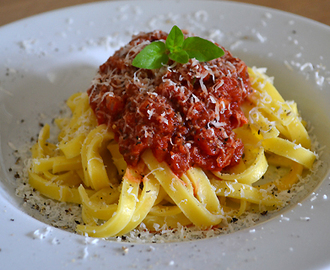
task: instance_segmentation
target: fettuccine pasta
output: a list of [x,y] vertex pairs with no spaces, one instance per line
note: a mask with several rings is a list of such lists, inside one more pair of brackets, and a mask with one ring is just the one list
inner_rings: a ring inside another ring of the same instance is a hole
[[[32,148],[32,160],[29,172],[29,184],[46,197],[63,202],[81,204],[83,224],[77,225],[76,232],[86,235],[105,238],[127,234],[142,224],[151,232],[156,232],[163,228],[172,229],[180,226],[195,226],[202,229],[221,228],[250,212],[259,213],[281,209],[287,204],[276,196],[277,192],[288,191],[297,183],[304,172],[312,169],[315,160],[317,156],[311,149],[311,141],[297,109],[297,104],[293,102],[286,102],[275,88],[270,78],[266,76],[262,69],[248,68],[248,74],[253,92],[240,105],[248,122],[234,128],[235,136],[245,145],[240,159],[234,164],[220,169],[208,169],[198,166],[191,166],[182,173],[177,173],[166,160],[160,161],[151,149],[145,149],[137,163],[132,166],[121,153],[122,149],[112,127],[100,122],[90,104],[90,96],[86,92],[73,94],[66,102],[72,113],[69,118],[57,118],[55,122],[59,129],[58,142],[54,144],[49,142],[50,126],[46,124],[39,133],[38,141]],[[267,179],[270,168],[282,167],[284,172],[275,178]]]

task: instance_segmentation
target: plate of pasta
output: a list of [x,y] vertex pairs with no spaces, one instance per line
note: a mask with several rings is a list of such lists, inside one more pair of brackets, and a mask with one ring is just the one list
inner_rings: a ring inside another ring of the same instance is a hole
[[[105,267],[146,269],[158,267],[162,268],[199,269],[205,265],[213,269],[258,269],[267,265],[267,269],[323,269],[330,266],[327,250],[330,218],[329,151],[330,89],[330,73],[325,64],[330,61],[326,45],[330,35],[329,27],[301,17],[268,8],[222,1],[112,1],[77,6],[43,14],[7,25],[0,29],[2,40],[0,83],[0,188],[1,226],[0,259],[5,268],[18,268],[28,263],[31,267],[83,269]],[[35,31],[41,23],[46,30]]]

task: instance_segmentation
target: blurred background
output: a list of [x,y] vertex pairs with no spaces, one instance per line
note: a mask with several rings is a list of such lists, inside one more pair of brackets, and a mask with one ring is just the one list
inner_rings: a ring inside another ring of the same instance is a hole
[[[96,2],[92,0],[0,0],[0,26],[24,18],[44,12],[56,9],[85,3]],[[232,1],[254,4],[277,9],[289,12],[306,17],[325,24],[330,25],[330,0],[239,0],[241,1],[231,0]],[[160,0],[165,1],[167,0]]]

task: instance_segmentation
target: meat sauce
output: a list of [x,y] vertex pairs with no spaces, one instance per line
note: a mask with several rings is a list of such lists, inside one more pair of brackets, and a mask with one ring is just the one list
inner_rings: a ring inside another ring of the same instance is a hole
[[176,175],[180,176],[192,166],[200,167],[207,170],[214,170],[218,171],[238,163],[242,156],[244,147],[242,141],[237,138],[233,130],[245,124],[247,120],[241,110],[240,105],[251,91],[250,81],[245,63],[223,48],[225,53],[223,57],[207,62],[201,63],[194,59],[185,64],[170,62],[165,66],[156,70],[149,70],[133,67],[131,63],[135,56],[149,43],[158,40],[166,41],[167,33],[160,31],[156,31],[148,33],[141,33],[133,38],[128,44],[117,51],[101,66],[88,91],[91,107],[95,113],[99,124],[107,124],[114,133],[119,149],[128,165],[136,166],[143,151],[149,148],[159,162],[165,161]]

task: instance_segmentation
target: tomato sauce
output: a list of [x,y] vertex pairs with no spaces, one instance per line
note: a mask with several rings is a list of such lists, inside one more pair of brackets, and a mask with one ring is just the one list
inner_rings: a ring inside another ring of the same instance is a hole
[[192,166],[200,167],[204,169],[220,171],[224,168],[237,164],[241,158],[244,149],[242,141],[238,139],[232,130],[245,124],[247,120],[241,110],[240,105],[251,91],[250,81],[245,63],[223,48],[225,53],[223,57],[204,63],[191,59],[185,64],[170,62],[165,66],[156,70],[147,70],[134,67],[130,64],[135,56],[149,43],[156,40],[166,40],[167,34],[161,30],[148,33],[141,33],[133,38],[128,44],[117,51],[101,66],[88,91],[91,107],[94,111],[99,124],[106,123],[114,133],[121,153],[129,165],[136,166],[144,150],[150,148],[159,162],[165,161],[170,167],[174,173],[180,176]]

